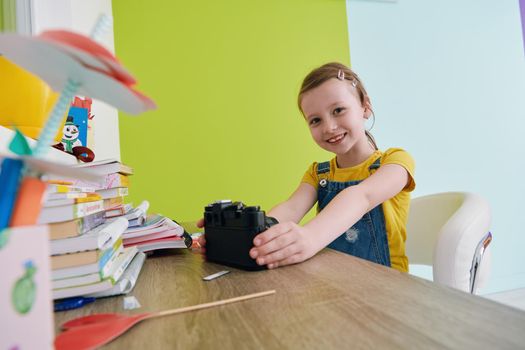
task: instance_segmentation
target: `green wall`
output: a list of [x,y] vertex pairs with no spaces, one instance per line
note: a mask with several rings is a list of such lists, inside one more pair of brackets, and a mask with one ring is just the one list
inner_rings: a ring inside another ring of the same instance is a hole
[[241,200],[248,204],[261,206],[266,210],[288,197],[298,184],[306,168],[312,161],[329,159],[330,155],[317,148],[296,106],[296,96],[303,77],[313,68],[325,62],[335,60],[349,64],[349,53],[345,1],[328,0],[202,1],[165,1],[113,0],[113,8],[116,52],[121,60],[139,80],[138,88],[153,98],[159,106],[158,110],[136,117],[120,114],[121,155],[124,162],[135,168],[135,175],[131,178],[130,199],[135,203],[148,198],[152,210],[182,221],[190,221],[201,217],[204,205],[218,199]]
[[3,0],[0,0],[0,31],[3,31],[4,27],[3,22],[3,9],[4,3],[3,5]]

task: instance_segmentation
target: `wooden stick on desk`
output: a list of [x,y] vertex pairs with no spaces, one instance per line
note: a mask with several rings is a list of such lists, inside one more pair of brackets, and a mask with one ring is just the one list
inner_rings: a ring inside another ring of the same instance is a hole
[[139,322],[152,318],[182,313],[217,306],[274,294],[276,290],[270,290],[265,292],[255,293],[239,297],[186,307],[150,313],[137,314],[132,316],[116,314],[97,314],[81,317],[65,323],[63,327],[66,331],[58,335],[55,339],[54,345],[57,350],[76,349],[92,349],[97,348],[109,342],[122,334]]
[[197,310],[213,307],[236,302],[265,296],[275,294],[276,290],[270,290],[262,292],[255,293],[223,300],[201,304],[196,305],[192,306],[168,310],[152,313],[148,318],[160,317],[163,316],[181,313]]

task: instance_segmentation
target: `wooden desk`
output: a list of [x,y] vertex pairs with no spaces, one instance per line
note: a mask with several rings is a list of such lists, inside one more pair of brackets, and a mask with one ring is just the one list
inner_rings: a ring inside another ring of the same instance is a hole
[[112,349],[309,349],[367,348],[372,349],[420,349],[443,348],[468,349],[507,349],[525,348],[525,313],[482,298],[436,285],[430,282],[327,249],[305,263],[269,271],[247,272],[229,268],[230,274],[209,282],[202,281],[202,277],[226,268],[222,266],[205,262],[201,255],[190,251],[178,251],[169,255],[147,259],[137,285],[131,294],[137,297],[143,307],[132,311],[123,311],[123,297],[102,299],[81,309],[55,314],[56,326],[75,317],[92,313],[114,312],[135,313],[181,307],[273,289],[278,291],[274,295],[204,310],[144,321],[107,346]]

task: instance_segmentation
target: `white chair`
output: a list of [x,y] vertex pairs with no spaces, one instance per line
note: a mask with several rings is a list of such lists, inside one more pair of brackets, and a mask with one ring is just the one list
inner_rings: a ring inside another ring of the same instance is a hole
[[488,277],[490,269],[490,252],[489,245],[492,239],[490,231],[491,211],[488,202],[477,194],[464,192],[447,192],[423,196],[412,199],[407,226],[406,252],[412,269],[417,265],[430,265],[434,282],[474,294],[478,288],[482,286]]

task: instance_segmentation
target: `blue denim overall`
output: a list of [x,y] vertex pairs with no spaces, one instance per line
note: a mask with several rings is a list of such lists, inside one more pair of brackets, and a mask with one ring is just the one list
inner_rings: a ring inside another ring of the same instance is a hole
[[[348,254],[390,267],[391,265],[385,222],[382,205],[378,205],[366,214],[348,230],[335,239],[328,247]],[[362,181],[337,182],[324,179],[328,174],[330,170],[330,161],[319,163],[317,173],[320,178],[318,189],[318,211],[320,211],[341,191],[350,186],[356,185]],[[369,168],[370,173],[374,170],[380,167],[380,157]]]

